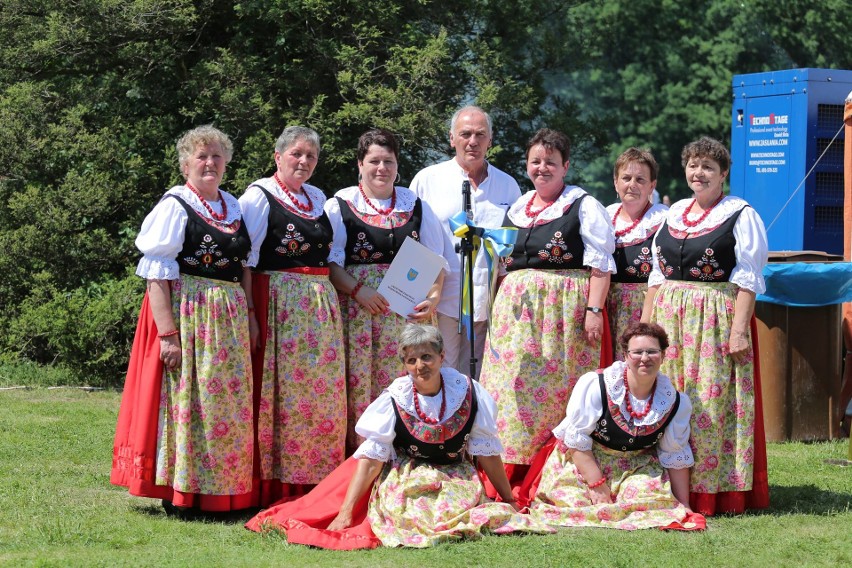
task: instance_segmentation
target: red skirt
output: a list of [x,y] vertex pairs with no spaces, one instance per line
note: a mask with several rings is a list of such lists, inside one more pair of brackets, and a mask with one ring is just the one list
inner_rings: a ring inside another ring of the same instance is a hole
[[169,486],[157,485],[155,481],[158,435],[158,426],[163,368],[160,356],[158,332],[146,292],[140,312],[120,406],[114,444],[110,483],[127,488],[132,495],[166,500],[178,507],[189,507],[212,512],[222,512],[252,507],[251,494],[233,495],[210,495],[187,493],[175,490]]
[[278,530],[285,533],[289,543],[306,545],[335,550],[371,549],[380,546],[381,542],[374,534],[366,517],[371,492],[367,491],[357,504],[353,514],[353,527],[340,531],[330,531],[326,528],[336,517],[344,500],[349,484],[357,469],[359,459],[349,458],[305,495],[295,500],[286,499],[257,514],[244,526],[253,531]]

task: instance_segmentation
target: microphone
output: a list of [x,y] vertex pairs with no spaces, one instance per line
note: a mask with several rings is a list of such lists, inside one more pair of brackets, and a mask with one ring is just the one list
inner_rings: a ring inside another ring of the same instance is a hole
[[470,183],[468,180],[464,180],[462,184],[463,208],[469,221],[473,219],[473,215],[471,202]]

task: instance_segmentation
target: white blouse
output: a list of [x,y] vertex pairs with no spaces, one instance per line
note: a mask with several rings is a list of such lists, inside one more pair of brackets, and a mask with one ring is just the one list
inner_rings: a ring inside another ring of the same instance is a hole
[[[606,403],[601,398],[597,372],[589,372],[580,377],[572,393],[566,409],[566,417],[552,432],[570,448],[582,451],[591,451],[593,442],[591,435]],[[662,421],[666,413],[674,405],[676,390],[669,378],[662,374],[658,374],[652,407],[648,414],[640,419],[634,420],[626,408],[623,374],[627,363],[617,360],[613,365],[603,371],[605,385],[609,396],[619,408],[623,417],[637,426],[652,426]],[[657,446],[658,457],[664,468],[681,469],[695,465],[689,442],[692,406],[688,397],[681,392],[679,406],[674,417],[667,427]],[[637,399],[630,393],[632,408],[644,408],[646,402]]]
[[[179,268],[177,257],[184,245],[185,231],[188,218],[187,212],[176,199],[165,198],[169,195],[178,195],[200,215],[206,219],[213,220],[199,198],[184,185],[171,187],[159,202],[145,218],[135,243],[143,255],[137,266],[136,275],[149,280],[179,280]],[[220,191],[227,208],[227,217],[222,221],[216,221],[216,224],[228,225],[240,219],[241,213],[239,202],[229,193]],[[217,214],[222,214],[222,201],[207,201],[211,208]]]
[[[615,237],[615,242],[622,245],[641,242],[645,240],[651,233],[656,231],[665,219],[669,209],[668,206],[661,204],[654,204],[645,213],[641,221],[632,229],[627,233],[620,237]],[[622,231],[629,227],[632,223],[620,218],[614,218],[615,216],[622,204],[619,202],[607,206],[606,210],[611,223],[615,219],[615,224],[611,226],[614,232]]]
[[[581,202],[579,213],[580,234],[584,247],[583,265],[614,274],[616,270],[615,262],[612,256],[615,249],[614,235],[610,218],[605,209],[594,197],[590,196]],[[553,204],[536,217],[529,217],[526,213],[526,206],[535,196],[535,191],[530,191],[523,195],[508,209],[507,216],[516,226],[526,228],[547,223],[562,217],[566,208],[580,197],[586,195],[586,191],[577,186],[566,186],[561,194]]]
[[[256,267],[259,260],[259,250],[267,235],[270,206],[268,200],[258,186],[262,187],[283,202],[291,206],[294,210],[298,209],[288,195],[283,192],[273,177],[259,179],[252,183],[240,198],[239,203],[242,208],[244,221],[252,243],[247,263],[251,267]],[[302,188],[309,197],[312,203],[312,211],[302,213],[306,218],[315,219],[321,216],[326,200],[324,193],[317,187],[307,184],[302,184]],[[335,254],[343,255],[342,249],[336,252],[332,247],[329,257],[330,262]]]
[[[697,227],[687,227],[683,224],[682,217],[684,211],[692,202],[692,198],[677,201],[670,209],[666,219],[668,225],[677,230],[684,230],[693,233],[717,227],[737,212],[743,210],[734,226],[733,233],[736,240],[735,248],[736,264],[728,280],[740,287],[758,294],[764,293],[766,289],[763,270],[768,260],[768,242],[763,222],[758,213],[741,198],[733,196],[726,196],[713,209],[707,217]],[[653,265],[648,285],[653,286],[661,284],[666,280],[659,267],[655,236],[653,250]]]
[[[437,254],[443,256],[445,248],[445,233],[439,220],[427,203],[421,199],[422,207],[422,213],[420,229],[420,243]],[[345,261],[345,248],[347,237],[339,202],[332,198],[326,202],[325,211],[329,218],[334,229],[334,242],[332,250],[340,250],[339,256],[329,257],[329,261],[344,267]],[[377,211],[367,204],[357,186],[352,186],[338,191],[334,196],[352,204],[359,213],[367,215],[375,215]],[[414,208],[417,197],[410,189],[402,187],[395,187],[396,193],[396,201],[393,212],[402,213],[411,212]],[[370,199],[370,204],[377,209],[385,209],[390,206],[392,198],[382,200],[376,199]],[[445,261],[444,270],[449,270],[449,264]]]
[[[411,375],[396,378],[392,383],[374,402],[369,405],[357,423],[355,429],[358,434],[366,439],[353,454],[355,458],[370,458],[385,462],[396,459],[393,443],[395,436],[396,415],[393,408],[393,400],[407,413],[417,416],[413,400],[414,393]],[[497,412],[496,404],[486,390],[476,381],[471,381],[478,406],[468,441],[468,452],[472,455],[490,456],[502,454],[503,448],[497,436],[496,416]],[[466,397],[468,380],[466,376],[449,367],[442,367],[441,371],[446,398],[444,422],[458,410]],[[433,396],[417,395],[420,408],[430,418],[437,419],[440,411],[441,401],[441,392]]]

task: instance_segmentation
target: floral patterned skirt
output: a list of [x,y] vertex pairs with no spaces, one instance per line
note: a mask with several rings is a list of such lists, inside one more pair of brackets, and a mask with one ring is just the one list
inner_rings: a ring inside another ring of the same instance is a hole
[[343,462],[345,435],[345,369],[342,326],[336,293],[327,276],[274,271],[269,276],[268,317],[258,419],[258,443],[260,455],[261,480],[275,480],[287,484],[316,484]]
[[[180,332],[182,362],[180,370],[164,372],[161,388],[156,465],[156,485],[169,485],[177,492],[210,495],[242,495],[252,490],[253,430],[251,363],[249,353],[249,337],[246,299],[242,287],[238,284],[183,275],[172,285],[173,312]],[[176,505],[191,505],[175,500]]]
[[613,345],[613,351],[616,360],[625,360],[619,344],[621,336],[631,324],[640,321],[645,297],[647,290],[647,284],[641,283],[629,283],[611,282],[607,299],[607,308]]
[[584,338],[584,321],[589,289],[589,272],[585,270],[520,270],[509,273],[500,286],[493,309],[490,334],[485,346],[484,363],[480,381],[496,401],[498,408],[498,435],[504,447],[503,460],[505,464],[529,464],[537,451],[550,437],[551,431],[563,418],[567,402],[578,379],[582,374],[597,369],[600,361],[601,348],[588,346]]
[[368,508],[367,518],[374,533],[384,546],[429,547],[442,542],[464,538],[478,538],[485,531],[497,534],[516,532],[548,533],[554,531],[544,523],[518,513],[509,504],[492,502],[487,499],[481,482],[473,465],[466,461],[457,464],[440,466],[403,456],[386,465],[375,485]]
[[[406,373],[398,353],[398,341],[407,321],[396,313],[372,315],[347,295],[340,294],[339,299],[344,321],[344,334],[347,368],[347,454],[354,452],[363,440],[355,432],[355,425],[369,404],[373,402],[394,379]],[[377,289],[390,265],[385,264],[350,265],[345,269],[357,280],[366,286]]]
[[550,524],[571,527],[599,527],[629,530],[668,526],[672,523],[679,523],[688,517],[689,510],[673,496],[667,471],[661,466],[654,452],[622,452],[611,450],[594,442],[592,451],[603,473],[611,480],[610,485],[613,496],[613,504],[593,504],[587,495],[587,490],[566,446],[559,442],[548,458],[543,468],[535,499],[530,506],[530,516]]
[[755,410],[754,355],[752,348],[743,364],[735,364],[727,352],[738,286],[730,283],[706,283],[666,281],[659,289],[655,298],[651,321],[660,324],[667,332],[670,343],[661,371],[671,378],[677,388],[688,395],[693,406],[690,441],[695,459],[691,477],[691,492],[696,493],[716,493],[751,490],[753,481]]

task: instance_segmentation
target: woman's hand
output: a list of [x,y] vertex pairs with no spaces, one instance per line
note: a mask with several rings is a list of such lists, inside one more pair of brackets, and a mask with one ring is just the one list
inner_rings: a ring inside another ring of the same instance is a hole
[[603,483],[602,485],[592,488],[587,489],[587,493],[590,500],[594,505],[605,504],[609,504],[613,503],[611,491],[609,483]]
[[182,357],[179,335],[178,334],[160,338],[160,358],[167,371],[173,371],[180,368]]
[[587,311],[585,314],[584,325],[586,342],[591,346],[596,347],[601,343],[604,326],[603,325],[603,312],[596,313]]
[[437,305],[431,298],[426,298],[421,302],[414,306],[414,313],[408,314],[407,321],[414,323],[429,323]]
[[736,364],[741,364],[745,361],[749,351],[749,345],[748,334],[732,328],[730,334],[728,342],[729,353]]
[[388,311],[389,305],[388,301],[374,289],[366,286],[362,286],[355,296],[355,300],[372,315],[378,315],[386,313]]

